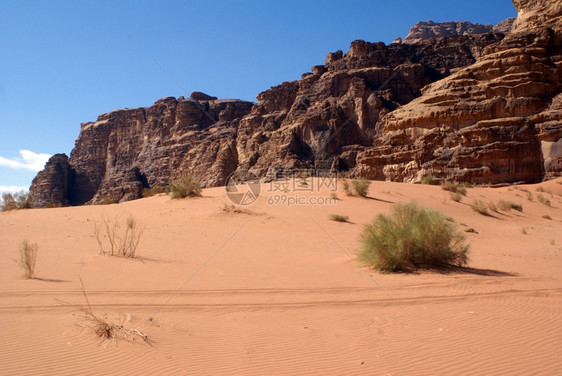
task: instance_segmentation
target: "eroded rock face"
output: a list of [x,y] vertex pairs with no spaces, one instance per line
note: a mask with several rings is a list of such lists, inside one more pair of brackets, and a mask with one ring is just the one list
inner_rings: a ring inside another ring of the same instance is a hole
[[[562,126],[562,113],[559,109],[562,86],[562,35],[560,29],[552,29],[531,24],[527,29],[519,18],[516,32],[509,34],[501,41],[486,47],[478,61],[439,81],[424,87],[422,96],[383,117],[380,122],[382,136],[375,141],[375,147],[358,155],[357,173],[373,178],[413,182],[419,181],[423,175],[430,174],[440,178],[483,183],[494,183],[523,181],[532,182],[560,175],[560,141]],[[523,9],[524,20],[536,20]],[[557,24],[541,18],[547,25]]]
[[206,186],[223,185],[230,172],[247,169],[264,179],[280,168],[316,168],[337,170],[344,176],[418,183],[426,173],[442,179],[479,183],[534,182],[562,174],[562,38],[560,26],[560,0],[514,1],[520,14],[510,34],[490,33],[426,39],[414,44],[353,42],[348,52],[338,51],[328,54],[324,65],[315,66],[298,81],[285,82],[257,95],[257,104],[234,100],[220,100],[197,91],[188,99],[163,98],[148,108],[114,111],[99,116],[96,122],[84,123],[68,163],[58,156],[39,174],[31,189],[36,208],[58,200],[62,204],[77,205],[105,200],[122,201],[140,197],[143,187],[163,186],[183,172],[191,172]]
[[257,103],[249,114],[241,120],[236,142],[238,151],[240,169],[247,169],[259,176],[267,176],[272,169],[313,167],[328,169],[337,169],[345,173],[355,168],[358,153],[371,147],[374,140],[382,136],[378,124],[382,117],[421,95],[422,87],[476,61],[485,47],[502,39],[502,34],[486,34],[475,36],[457,36],[435,41],[425,41],[416,45],[372,43],[355,40],[345,55],[340,51],[328,54],[325,65],[313,67],[313,74],[305,75],[302,80],[284,83],[260,94]]
[[31,208],[39,208],[49,206],[66,206],[70,203],[68,199],[71,181],[71,169],[66,155],[62,154],[57,154],[52,156],[46,164],[44,169],[35,177],[30,188],[31,196]]
[[[98,116],[97,121],[82,124],[80,134],[67,164],[73,175],[67,190],[58,190],[61,204],[80,205],[108,200],[117,202],[141,198],[143,188],[159,185],[165,187],[173,179],[183,172],[190,172],[199,177],[203,186],[223,185],[226,178],[237,166],[235,139],[239,119],[250,111],[253,103],[236,100],[196,100],[170,97],[159,100],[149,108],[118,110]],[[45,206],[46,202],[40,188],[58,180],[61,174],[53,174],[49,165],[35,178],[41,183],[43,175],[48,177],[46,184],[34,183],[31,188],[32,195],[37,201],[35,206]],[[194,98],[214,98],[196,92]]]
[[493,31],[494,25],[485,25],[463,21],[451,21],[439,23],[436,23],[432,21],[427,21],[425,22],[419,22],[410,29],[409,34],[402,40],[402,43],[411,44],[415,44],[431,38],[440,38],[458,35],[470,35],[488,33]]

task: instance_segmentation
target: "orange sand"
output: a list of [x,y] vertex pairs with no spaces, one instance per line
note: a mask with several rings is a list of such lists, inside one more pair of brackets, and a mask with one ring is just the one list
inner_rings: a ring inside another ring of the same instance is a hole
[[[460,204],[438,187],[373,181],[368,199],[340,196],[336,205],[268,205],[267,183],[258,202],[248,208],[252,213],[223,213],[220,208],[228,202],[223,188],[205,189],[203,198],[172,201],[165,195],[114,205],[0,212],[0,314],[0,375],[96,375],[100,374],[161,375],[327,375],[485,375],[562,375],[562,179],[539,184],[554,194],[542,193],[553,203],[551,208],[536,201],[538,185],[525,186],[536,198],[528,202],[525,192],[514,188],[473,188]],[[456,221],[461,231],[472,226],[478,233],[465,234],[471,247],[470,268],[449,273],[430,271],[408,274],[373,274],[373,281],[346,254],[357,255],[361,228],[379,213],[388,213],[393,203],[413,201],[439,209]],[[103,215],[108,218],[133,216],[147,226],[135,260],[99,255],[93,229]],[[79,279],[83,279],[94,314],[146,333],[154,345],[98,339],[80,308],[86,306]],[[24,280],[16,262],[18,245],[24,238],[38,243],[37,280]],[[486,201],[510,200],[522,204],[525,211],[498,212],[486,217],[476,213],[467,205],[475,199]],[[328,220],[331,213],[349,216],[352,223],[339,223]],[[209,259],[208,263],[174,297],[169,298]],[[328,197],[328,192],[299,194]]]

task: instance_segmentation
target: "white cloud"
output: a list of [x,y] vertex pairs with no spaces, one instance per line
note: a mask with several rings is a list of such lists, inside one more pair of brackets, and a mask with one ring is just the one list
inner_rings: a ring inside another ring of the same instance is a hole
[[48,154],[38,154],[28,150],[19,150],[20,157],[16,157],[10,159],[0,156],[0,166],[8,167],[14,169],[23,169],[37,172],[42,170],[48,160],[51,156]]
[[3,193],[14,193],[22,191],[27,191],[29,187],[25,186],[12,186],[0,185],[0,194]]

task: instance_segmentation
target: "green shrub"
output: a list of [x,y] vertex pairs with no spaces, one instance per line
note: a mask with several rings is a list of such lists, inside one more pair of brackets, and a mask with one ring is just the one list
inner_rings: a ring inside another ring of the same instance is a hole
[[458,193],[462,195],[466,195],[467,193],[467,188],[462,185],[456,182],[455,182],[446,181],[442,183],[441,188],[448,191]]
[[151,197],[158,194],[166,192],[165,191],[165,189],[161,186],[151,186],[153,187],[145,188],[142,191],[142,197],[144,198]]
[[24,277],[27,279],[31,279],[35,277],[35,269],[37,254],[38,247],[36,243],[31,243],[26,240],[23,240],[20,245],[19,250],[20,259],[15,261],[17,261],[24,271]]
[[371,183],[372,182],[367,179],[363,178],[361,178],[352,181],[353,194],[362,197],[366,197],[368,193],[369,187]]
[[349,221],[349,217],[347,216],[336,214],[331,214],[330,216],[329,214],[329,219],[333,221],[342,222],[347,222]]
[[421,184],[430,185],[438,185],[438,183],[433,176],[429,175],[424,175],[421,180]]
[[176,199],[190,197],[200,197],[202,190],[199,182],[196,178],[189,174],[183,174],[178,178],[172,181],[169,188],[170,193],[172,199]]
[[415,202],[408,204],[395,204],[390,215],[379,214],[371,224],[365,226],[362,235],[362,249],[359,257],[361,261],[372,266],[379,271],[390,272],[408,270],[413,268],[438,266],[445,264],[455,264],[461,266],[467,263],[469,246],[464,244],[464,236],[456,231],[454,224],[446,220],[445,216],[438,211],[425,208],[419,208]]
[[470,205],[472,209],[480,214],[485,215],[489,215],[488,211],[487,210],[487,206],[483,201],[479,200],[474,200]]

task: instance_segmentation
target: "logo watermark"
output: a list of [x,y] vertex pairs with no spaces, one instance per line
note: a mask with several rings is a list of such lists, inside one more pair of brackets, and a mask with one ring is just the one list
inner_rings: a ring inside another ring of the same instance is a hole
[[[337,172],[332,170],[316,169],[290,169],[274,168],[269,171],[265,190],[269,195],[266,202],[270,205],[284,205],[288,206],[303,205],[334,205],[338,202],[336,194],[338,185]],[[260,180],[256,175],[246,170],[241,170],[235,172],[228,177],[225,188],[228,199],[233,203],[240,206],[252,205],[262,194],[262,188]],[[326,193],[330,196],[319,195],[312,196],[308,193]]]

